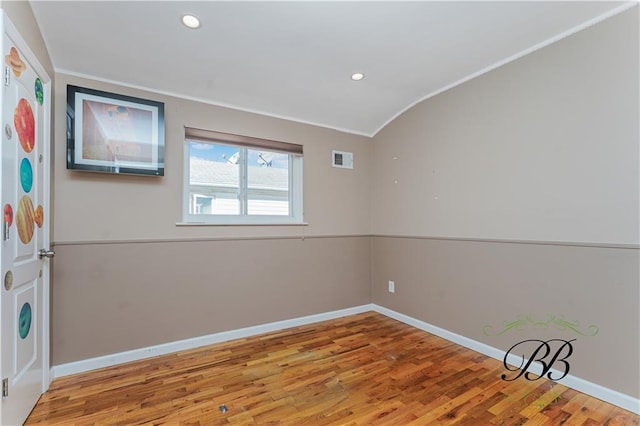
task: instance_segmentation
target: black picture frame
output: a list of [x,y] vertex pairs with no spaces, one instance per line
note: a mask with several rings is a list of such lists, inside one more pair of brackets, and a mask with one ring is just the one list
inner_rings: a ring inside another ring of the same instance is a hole
[[67,85],[67,108],[66,119],[67,141],[67,169],[117,174],[164,176],[164,146],[165,142],[164,117],[164,103],[76,86]]

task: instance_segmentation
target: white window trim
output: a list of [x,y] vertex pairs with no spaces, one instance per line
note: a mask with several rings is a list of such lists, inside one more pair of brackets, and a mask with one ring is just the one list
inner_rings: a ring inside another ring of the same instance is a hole
[[190,190],[189,186],[190,178],[190,163],[189,140],[184,138],[183,143],[183,186],[182,209],[182,222],[177,222],[176,226],[212,225],[210,226],[243,225],[308,225],[304,222],[303,197],[303,156],[290,155],[289,194],[290,216],[268,215],[202,215],[204,214],[195,215],[189,213],[189,198]]

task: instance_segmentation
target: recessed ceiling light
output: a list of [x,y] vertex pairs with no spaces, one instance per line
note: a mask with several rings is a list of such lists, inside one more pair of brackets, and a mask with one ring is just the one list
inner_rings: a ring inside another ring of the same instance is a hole
[[364,78],[364,74],[362,73],[355,73],[351,75],[351,79],[354,81],[359,81],[363,79]]
[[200,27],[200,23],[199,19],[195,16],[193,15],[187,14],[182,16],[182,23],[189,28],[194,29],[198,28]]

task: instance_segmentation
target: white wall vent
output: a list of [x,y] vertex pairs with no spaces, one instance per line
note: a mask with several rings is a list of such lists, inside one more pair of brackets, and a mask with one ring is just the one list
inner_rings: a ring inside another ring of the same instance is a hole
[[351,169],[353,169],[353,153],[349,152],[340,151],[332,150],[332,163],[333,167]]

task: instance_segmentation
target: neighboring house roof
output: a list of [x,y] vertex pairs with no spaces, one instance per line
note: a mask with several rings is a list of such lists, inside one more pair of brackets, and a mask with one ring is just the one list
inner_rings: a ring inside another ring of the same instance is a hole
[[[229,187],[238,187],[239,177],[238,165],[211,161],[193,156],[190,159],[190,181],[191,185],[204,186]],[[270,167],[250,166],[248,174],[248,183],[250,188],[286,191],[288,190],[289,182],[288,169]]]

